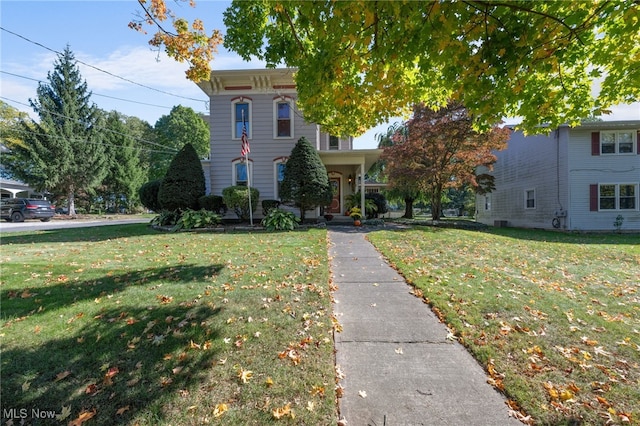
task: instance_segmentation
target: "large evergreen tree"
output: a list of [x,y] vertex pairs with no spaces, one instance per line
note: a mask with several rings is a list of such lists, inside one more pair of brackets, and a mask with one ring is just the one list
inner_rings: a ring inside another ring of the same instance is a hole
[[206,186],[204,174],[200,160],[194,148],[191,144],[187,143],[172,160],[166,175],[162,181],[158,193],[158,200],[163,209],[171,211],[177,211],[184,210],[189,208],[194,209],[198,209],[198,201],[201,196],[205,195],[206,190]]
[[293,201],[296,206],[300,208],[300,216],[301,220],[305,220],[305,212],[320,206],[328,205],[331,201],[332,193],[327,172],[316,150],[308,141],[305,137],[301,137],[298,141],[292,151],[285,168],[284,177],[281,186],[281,198],[285,201]]
[[[206,158],[210,150],[210,138],[209,127],[202,117],[190,108],[179,105],[173,107],[169,115],[164,115],[158,119],[155,125],[156,141],[158,144],[170,149],[181,150],[188,142],[193,146],[199,158]],[[169,166],[172,157],[165,152],[156,150],[151,152],[151,166],[149,179],[153,180],[164,176]]]
[[104,138],[105,147],[109,160],[108,174],[103,182],[103,189],[105,197],[114,200],[115,207],[123,207],[129,210],[139,202],[138,190],[146,179],[146,171],[140,163],[139,148],[136,147],[136,142],[126,122],[126,117],[115,111],[107,113]]
[[82,79],[74,56],[68,46],[57,58],[54,64],[54,70],[47,75],[48,83],[40,83],[37,90],[37,100],[30,99],[30,103],[39,117],[39,121],[24,121],[22,126],[25,133],[24,145],[13,146],[7,166],[16,177],[38,190],[67,198],[69,214],[75,214],[75,197],[79,191],[88,191],[100,184],[106,174],[108,162],[106,157],[98,108],[90,102],[91,93]]

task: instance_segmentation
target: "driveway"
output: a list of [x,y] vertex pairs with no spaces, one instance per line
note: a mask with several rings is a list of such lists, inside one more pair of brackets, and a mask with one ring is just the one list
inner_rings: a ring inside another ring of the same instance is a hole
[[117,225],[137,223],[146,223],[150,222],[151,218],[142,218],[138,216],[114,216],[92,219],[54,219],[49,222],[42,222],[38,220],[28,220],[20,223],[16,223],[3,221],[0,222],[0,234],[10,232],[27,232],[43,230],[52,230],[70,228],[75,228],[99,226]]

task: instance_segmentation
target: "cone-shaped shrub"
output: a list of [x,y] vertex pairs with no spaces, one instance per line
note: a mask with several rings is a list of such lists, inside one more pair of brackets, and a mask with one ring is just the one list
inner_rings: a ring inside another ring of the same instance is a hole
[[171,211],[190,209],[196,210],[199,206],[198,201],[205,193],[206,189],[204,174],[200,160],[194,148],[191,144],[186,144],[176,155],[173,159],[159,189],[158,196],[158,200],[163,209]]

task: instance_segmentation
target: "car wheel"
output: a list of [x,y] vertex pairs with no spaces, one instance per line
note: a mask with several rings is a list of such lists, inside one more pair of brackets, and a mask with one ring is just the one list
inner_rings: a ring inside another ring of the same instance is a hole
[[40,220],[43,222],[48,222],[52,219],[49,217],[45,218],[41,218]]
[[11,221],[14,222],[23,222],[24,220],[24,216],[19,212],[13,212],[11,215]]

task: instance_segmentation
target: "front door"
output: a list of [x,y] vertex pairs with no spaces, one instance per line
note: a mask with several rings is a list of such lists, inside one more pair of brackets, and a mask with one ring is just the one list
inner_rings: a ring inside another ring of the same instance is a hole
[[341,210],[340,201],[341,193],[340,189],[341,185],[341,181],[340,177],[330,177],[330,184],[332,192],[332,200],[330,205],[326,211],[328,213],[335,214],[339,214]]

